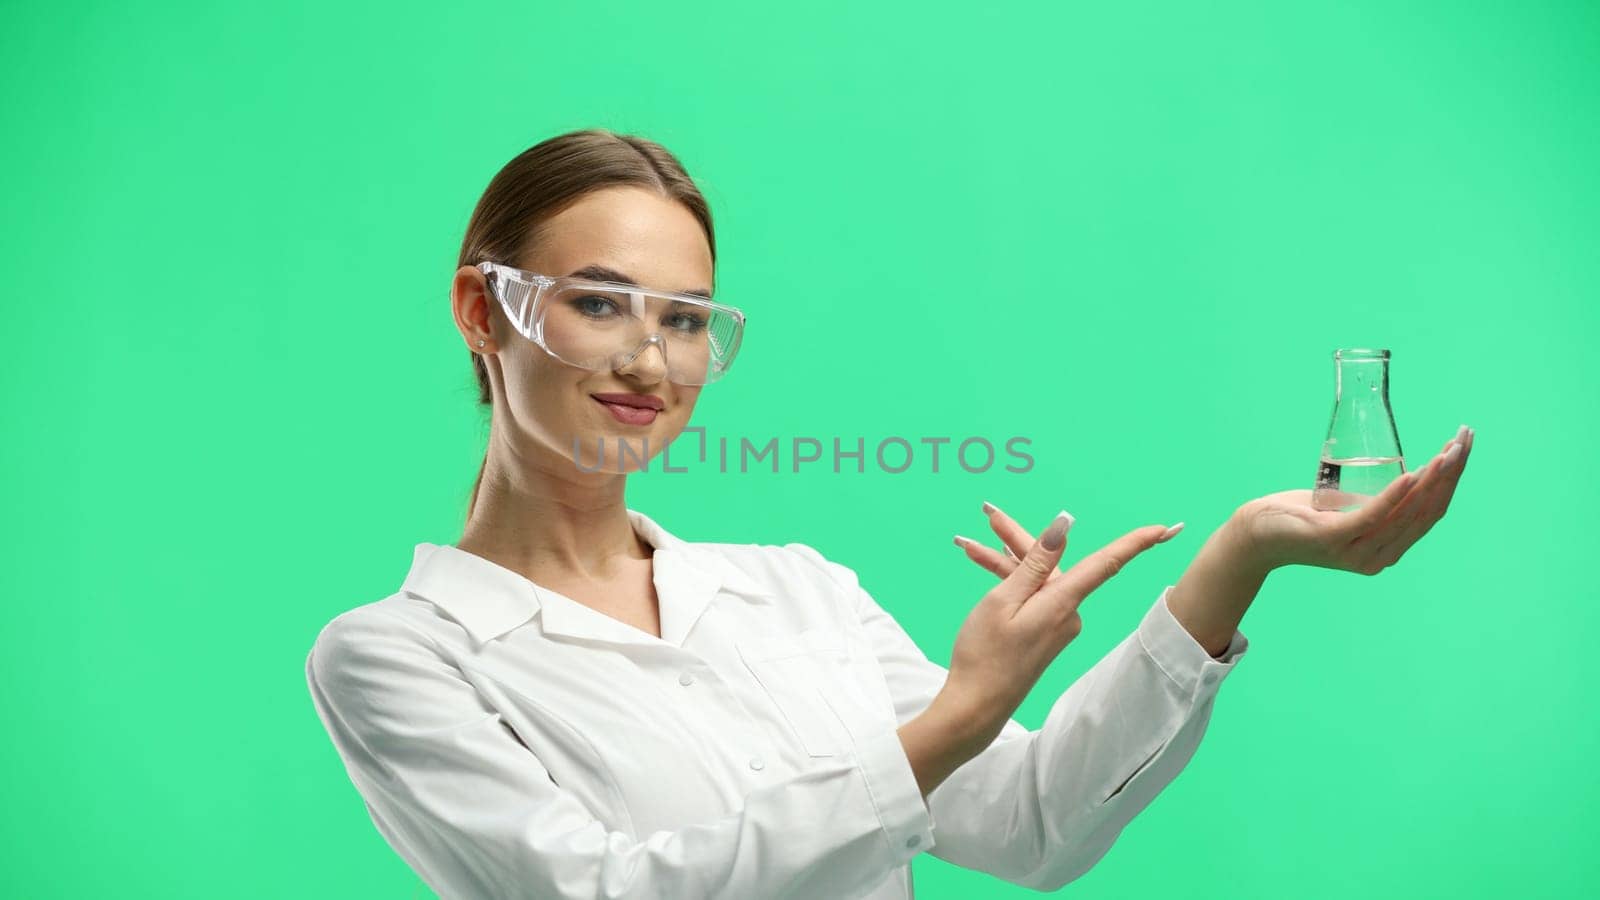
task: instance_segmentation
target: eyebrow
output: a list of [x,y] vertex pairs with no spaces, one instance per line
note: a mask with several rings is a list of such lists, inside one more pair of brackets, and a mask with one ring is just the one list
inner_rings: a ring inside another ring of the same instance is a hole
[[[614,282],[636,286],[644,287],[626,274],[597,264],[591,264],[571,272],[567,277]],[[707,289],[688,289],[677,292],[701,297],[707,300],[711,299],[711,291]]]

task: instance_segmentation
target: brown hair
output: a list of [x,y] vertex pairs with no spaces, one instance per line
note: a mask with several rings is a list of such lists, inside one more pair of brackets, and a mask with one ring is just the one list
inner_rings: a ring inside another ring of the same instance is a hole
[[[637,136],[618,134],[605,129],[583,129],[551,137],[518,154],[493,177],[470,216],[456,268],[488,260],[517,267],[544,236],[545,221],[590,191],[611,187],[640,185],[681,203],[697,218],[704,230],[714,265],[716,252],[712,219],[708,204],[678,159],[660,144]],[[479,390],[479,406],[492,406],[492,395],[484,360],[479,353],[469,351]],[[469,517],[475,505],[488,456],[484,457],[468,505]]]

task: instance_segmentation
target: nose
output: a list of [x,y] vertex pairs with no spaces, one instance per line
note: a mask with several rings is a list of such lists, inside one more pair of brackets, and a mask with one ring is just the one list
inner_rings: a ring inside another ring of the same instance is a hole
[[614,367],[617,372],[631,375],[647,385],[661,381],[667,373],[666,347],[659,334],[652,333],[648,335],[634,351],[621,364]]

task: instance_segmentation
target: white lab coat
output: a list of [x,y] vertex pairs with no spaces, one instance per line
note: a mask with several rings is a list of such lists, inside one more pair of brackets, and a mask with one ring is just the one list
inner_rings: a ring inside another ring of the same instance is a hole
[[[655,637],[453,546],[420,543],[400,591],[337,616],[321,630],[307,658],[306,675],[317,712],[379,832],[421,877],[444,898],[787,898],[905,900],[913,896],[909,861],[920,852],[1024,886],[1050,891],[1076,878],[1102,858],[1125,826],[1186,765],[1206,729],[1217,690],[1249,643],[1238,631],[1221,660],[1214,659],[1171,617],[1164,590],[1139,626],[1057,699],[1039,731],[1010,720],[993,744],[949,776],[924,803],[895,730],[929,705],[947,677],[859,584],[854,572],[798,542],[781,546],[683,541],[638,511],[627,511],[634,528],[653,547],[662,636]],[[972,598],[943,598],[964,613]]]

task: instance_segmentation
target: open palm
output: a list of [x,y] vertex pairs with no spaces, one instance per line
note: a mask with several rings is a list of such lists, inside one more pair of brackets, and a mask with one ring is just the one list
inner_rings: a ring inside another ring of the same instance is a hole
[[1393,564],[1445,515],[1472,450],[1474,432],[1464,425],[1427,465],[1397,478],[1358,509],[1348,512],[1318,509],[1312,505],[1313,490],[1285,490],[1252,500],[1240,510],[1251,545],[1270,566],[1300,564],[1374,574]]

